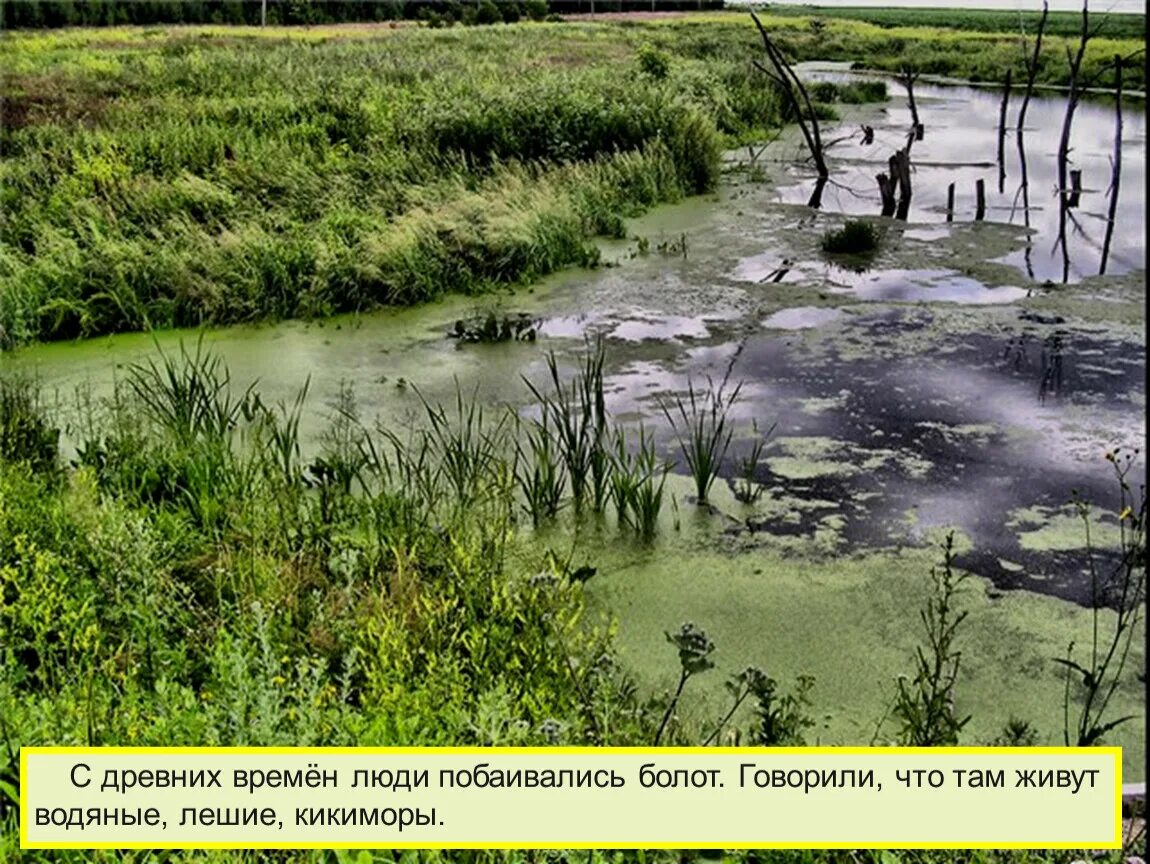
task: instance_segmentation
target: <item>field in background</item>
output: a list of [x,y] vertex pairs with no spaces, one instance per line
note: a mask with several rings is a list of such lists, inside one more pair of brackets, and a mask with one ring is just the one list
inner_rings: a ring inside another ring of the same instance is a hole
[[[772,16],[820,17],[862,21],[882,27],[937,27],[971,31],[1034,34],[1039,21],[1041,3],[1035,2],[1031,11],[950,8],[866,7],[771,4],[769,11]],[[1116,39],[1145,39],[1145,14],[1106,14],[1101,6],[1095,9],[1092,4],[1091,13],[1097,23],[1106,20],[1098,35]],[[1052,35],[1076,37],[1081,31],[1081,13],[1077,11],[1050,11],[1045,30]]]

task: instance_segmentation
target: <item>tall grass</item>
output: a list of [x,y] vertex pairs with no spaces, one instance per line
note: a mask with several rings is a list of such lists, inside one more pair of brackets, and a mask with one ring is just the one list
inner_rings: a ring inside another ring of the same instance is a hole
[[662,412],[674,430],[682,455],[694,482],[698,503],[705,503],[711,487],[721,471],[734,429],[730,416],[730,410],[739,398],[741,382],[727,391],[725,380],[716,387],[711,381],[707,390],[697,390],[693,382],[688,382],[687,396],[677,395],[668,403],[661,403]]
[[39,391],[34,382],[23,378],[4,375],[0,377],[0,459],[28,464],[33,471],[45,471],[55,467],[58,459],[59,431],[51,426],[47,420],[39,399]]
[[197,441],[223,443],[242,419],[252,419],[257,405],[254,382],[238,396],[232,393],[230,374],[219,356],[205,351],[201,335],[191,353],[181,341],[178,356],[167,355],[158,346],[159,360],[151,359],[129,367],[127,381],[131,393],[138,402],[145,417],[167,433],[182,447]]
[[525,508],[531,517],[533,526],[537,528],[544,522],[555,517],[563,505],[565,496],[567,476],[565,466],[550,426],[550,412],[544,411],[541,420],[531,422],[526,433],[526,447],[520,442],[516,467],[517,479],[525,497]]
[[638,535],[645,540],[653,539],[657,530],[659,515],[661,511],[666,476],[671,466],[658,457],[653,439],[640,427],[636,454],[628,454],[623,433],[619,433],[617,453],[613,476],[627,478],[615,500],[622,522],[630,521]]
[[581,369],[568,384],[564,383],[556,355],[552,352],[548,354],[547,363],[551,391],[545,392],[530,381],[525,382],[554,432],[558,450],[563,459],[575,509],[580,511],[589,492],[595,512],[601,512],[606,500],[611,467],[607,452],[610,445],[607,413],[603,388],[603,367],[605,356],[602,342],[597,342],[584,356]]
[[621,233],[623,219],[651,205],[711,189],[717,181],[722,131],[760,129],[779,117],[759,95],[754,98],[736,63],[683,62],[695,85],[688,92],[677,79],[632,81],[615,73],[618,54],[632,52],[632,34],[591,27],[572,39],[542,28],[531,41],[512,31],[458,34],[411,30],[364,38],[249,40],[238,46],[212,36],[188,45],[177,31],[147,40],[134,31],[118,32],[133,49],[123,52],[104,46],[98,34],[16,34],[7,39],[3,71],[6,119],[0,137],[4,222],[0,229],[0,340],[6,343],[215,322],[316,315],[423,301],[449,291],[474,292],[526,282],[565,266],[596,263],[593,235]]

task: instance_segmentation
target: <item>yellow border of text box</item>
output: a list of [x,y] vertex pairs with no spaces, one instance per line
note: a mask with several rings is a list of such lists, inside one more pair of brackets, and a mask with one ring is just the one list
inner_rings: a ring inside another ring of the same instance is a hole
[[1087,748],[1059,746],[1023,747],[967,746],[947,747],[869,747],[847,746],[774,747],[663,747],[641,746],[619,747],[572,746],[540,747],[481,747],[477,746],[415,747],[329,747],[245,746],[135,747],[29,746],[20,748],[20,849],[250,849],[286,850],[324,849],[627,849],[892,849],[1082,849],[1083,843],[1054,843],[1039,845],[1022,842],[977,842],[885,843],[865,844],[843,842],[802,844],[780,842],[749,846],[711,842],[660,844],[615,844],[611,846],[576,841],[542,844],[506,843],[449,843],[390,841],[377,843],[352,842],[275,844],[220,842],[158,844],[146,842],[99,843],[67,842],[31,843],[27,842],[26,783],[26,756],[31,753],[54,754],[82,754],[86,753],[150,755],[180,754],[247,755],[360,754],[456,754],[548,754],[591,754],[617,753],[658,755],[731,753],[788,755],[809,754],[995,755],[1017,754],[1081,755],[1085,752],[1109,754],[1115,762],[1115,830],[1113,843],[1091,847],[1101,849],[1122,849],[1122,763],[1121,746]]

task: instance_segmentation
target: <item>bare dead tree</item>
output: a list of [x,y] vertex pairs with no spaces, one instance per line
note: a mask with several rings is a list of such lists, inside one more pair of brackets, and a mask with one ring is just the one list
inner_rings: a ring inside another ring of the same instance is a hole
[[1001,102],[999,118],[997,159],[999,170],[999,193],[1003,194],[1006,174],[1005,159],[1005,135],[1007,112],[1011,90],[1012,76],[1012,69],[1008,68],[1006,72],[1002,102]]
[[[1026,86],[1017,121],[1017,146],[1020,163],[1020,189],[1023,200],[1024,225],[1030,227],[1030,209],[1028,173],[1024,139],[1025,118],[1036,80],[1043,37],[1048,19],[1048,1],[1044,0],[1042,14],[1039,21],[1032,53],[1027,54],[1025,34],[1022,38],[1023,57],[1026,70]],[[1026,252],[1028,274],[1033,278],[1033,270],[1030,264],[1031,245],[1028,241]]]
[[816,168],[817,178],[815,189],[808,204],[817,208],[821,203],[821,195],[830,174],[824,158],[824,149],[817,117],[807,90],[768,33],[755,12],[751,10],[751,16],[761,36],[766,54],[772,68],[768,68],[756,59],[753,64],[779,87],[793,111]]
[[913,140],[922,140],[924,136],[924,128],[919,116],[913,88],[916,81],[920,75],[920,71],[908,65],[903,65],[900,71],[899,80],[907,91],[908,103],[912,119],[912,125],[911,134],[908,140],[908,148]]
[[1121,174],[1121,147],[1123,126],[1122,105],[1122,78],[1123,58],[1116,56],[1114,61],[1115,65],[1116,105],[1116,117],[1114,141],[1114,151],[1112,159],[1112,174],[1109,192],[1109,203],[1107,221],[1100,263],[1099,275],[1105,274],[1115,222]]
[[1073,53],[1067,46],[1067,58],[1070,72],[1067,105],[1060,136],[1057,159],[1059,212],[1059,230],[1056,246],[1060,248],[1063,262],[1062,282],[1068,282],[1070,262],[1066,235],[1067,213],[1071,205],[1071,200],[1067,186],[1067,178],[1071,133],[1073,120],[1083,89],[1080,77],[1081,66],[1087,44],[1091,35],[1089,25],[1088,0],[1084,0],[1082,10],[1082,27],[1077,52]]

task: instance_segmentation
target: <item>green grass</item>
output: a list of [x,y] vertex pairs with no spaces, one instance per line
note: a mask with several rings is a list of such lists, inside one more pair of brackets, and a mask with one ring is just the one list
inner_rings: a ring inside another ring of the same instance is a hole
[[714,188],[723,138],[753,135],[779,119],[774,96],[744,59],[711,62],[670,53],[665,76],[641,75],[640,38],[624,28],[526,24],[489,30],[247,31],[224,28],[114,29],[5,34],[2,202],[6,217],[0,232],[0,332],[7,343],[133,330],[333,313],[428,300],[450,291],[476,293],[494,286],[529,282],[564,266],[595,264],[594,235],[621,235],[623,219],[657,204]]

